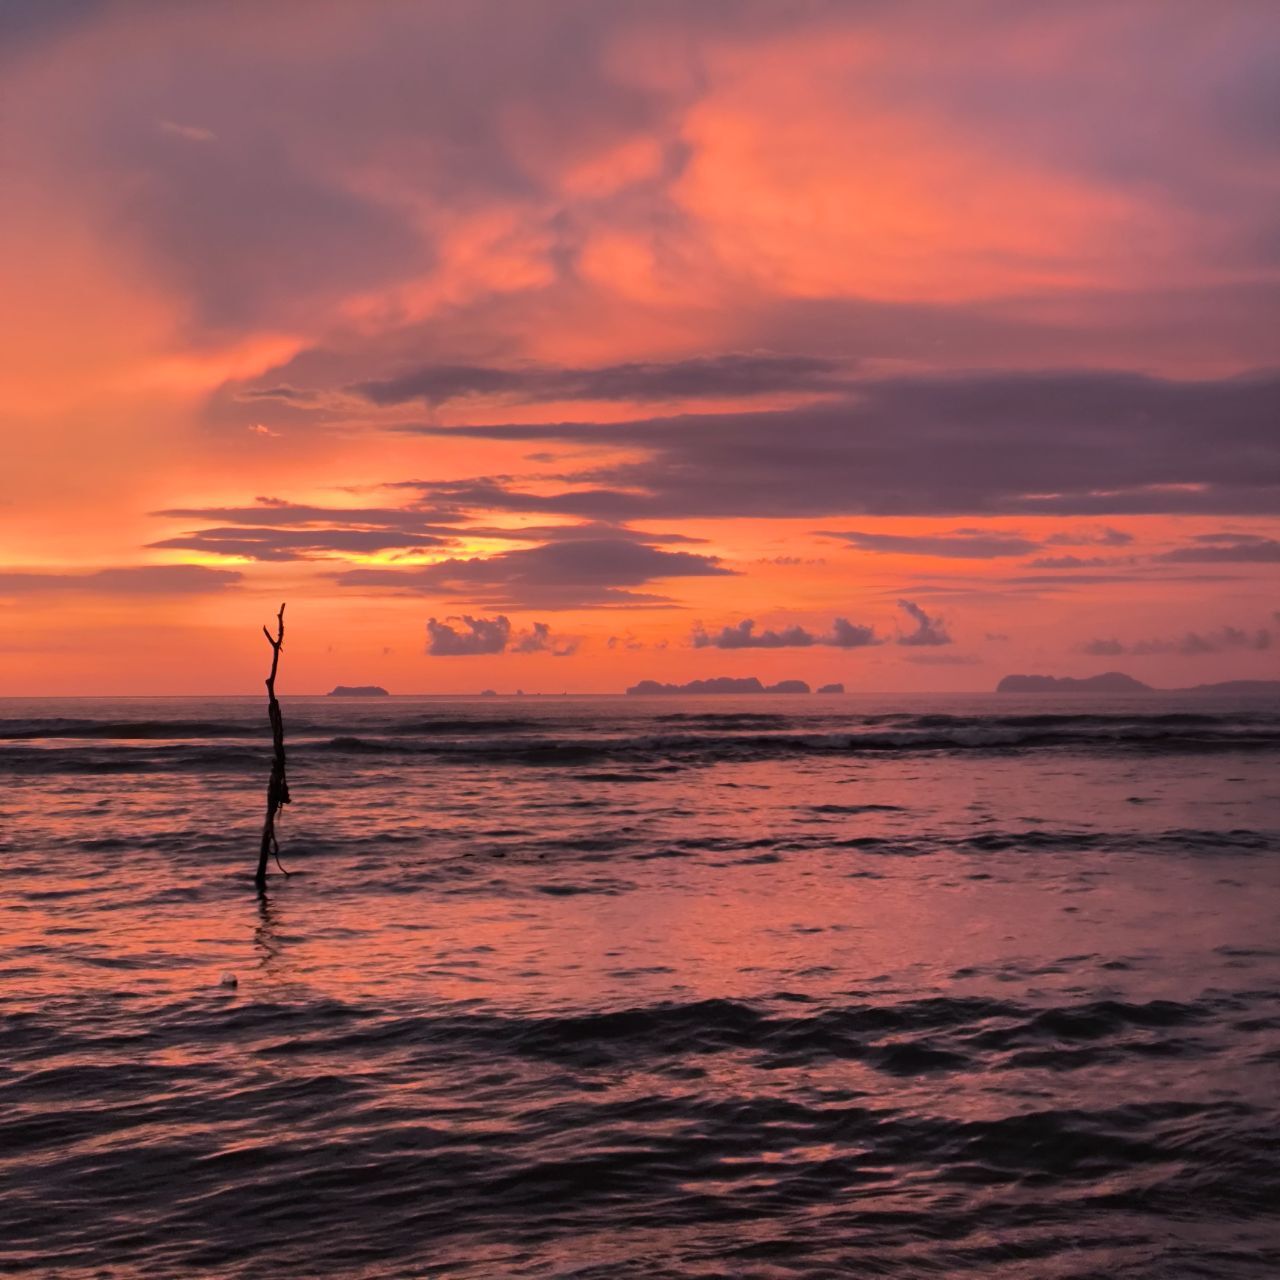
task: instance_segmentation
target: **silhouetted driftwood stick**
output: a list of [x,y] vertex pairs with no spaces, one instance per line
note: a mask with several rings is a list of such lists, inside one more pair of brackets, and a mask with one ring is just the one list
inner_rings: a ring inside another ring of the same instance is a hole
[[283,602],[277,616],[277,633],[274,638],[264,625],[263,632],[272,648],[272,659],[270,672],[265,682],[268,695],[268,708],[273,737],[273,758],[267,793],[267,808],[262,835],[259,861],[255,878],[259,890],[265,889],[268,857],[273,856],[281,872],[288,876],[279,859],[275,827],[275,818],[281,806],[291,802],[287,781],[282,714],[275,692],[275,682],[284,636],[284,606]]

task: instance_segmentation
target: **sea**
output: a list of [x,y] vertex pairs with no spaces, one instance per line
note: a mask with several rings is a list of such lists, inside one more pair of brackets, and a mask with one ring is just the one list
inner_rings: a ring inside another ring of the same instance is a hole
[[253,885],[271,752],[264,698],[0,700],[0,1275],[102,1277],[950,1277],[1141,1280],[1280,1277],[1280,701],[1041,695],[282,699],[292,795],[265,895]]

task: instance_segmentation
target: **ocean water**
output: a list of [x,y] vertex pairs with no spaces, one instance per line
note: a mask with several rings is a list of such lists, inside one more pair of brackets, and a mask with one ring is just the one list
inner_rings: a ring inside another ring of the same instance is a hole
[[1152,697],[895,697],[283,700],[294,802],[280,823],[283,865],[261,900],[252,887],[270,751],[262,699],[0,701],[0,1274],[69,1277],[768,1277],[1277,1277],[1280,1264],[1280,706]]

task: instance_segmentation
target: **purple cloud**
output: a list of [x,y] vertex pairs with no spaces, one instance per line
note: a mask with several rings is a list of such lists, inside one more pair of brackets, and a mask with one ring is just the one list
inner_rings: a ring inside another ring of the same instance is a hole
[[1132,534],[1107,526],[1099,526],[1060,531],[1043,539],[1046,546],[1119,546],[1131,544],[1133,540]]
[[[440,621],[433,617],[426,624],[428,639],[426,652],[433,656],[470,656],[499,654],[505,652],[511,636],[511,626],[508,618],[504,616],[488,619],[465,615]],[[460,623],[461,627],[455,627],[452,623]]]
[[699,623],[690,638],[693,648],[714,648],[723,650],[792,648],[822,645],[849,649],[879,644],[873,627],[854,624],[843,618],[835,618],[830,632],[822,634],[811,632],[797,624],[777,631],[770,629],[756,632],[754,619],[744,619],[735,624],[724,626],[719,632],[709,633]]
[[1155,560],[1172,563],[1280,563],[1280,540],[1254,534],[1216,533],[1195,536],[1191,544],[1157,555]]
[[884,534],[860,531],[821,531],[824,536],[842,539],[857,549],[882,554],[903,554],[951,558],[984,559],[1023,555],[1036,549],[1040,544],[1014,533],[962,528],[944,534],[926,535]]
[[578,650],[580,638],[557,635],[546,622],[535,622],[526,630],[515,632],[508,617],[504,615],[488,618],[464,615],[448,617],[442,620],[433,617],[428,620],[426,627],[428,637],[426,651],[431,656],[476,656],[508,653],[523,654],[545,653],[557,657],[570,656]]
[[724,626],[718,633],[708,633],[699,624],[692,636],[693,648],[742,649],[767,649],[789,647],[806,647],[817,643],[816,637],[797,624],[781,631],[767,630],[756,632],[754,619],[745,619],[736,624]]
[[544,652],[556,657],[572,656],[578,649],[581,642],[580,638],[559,636],[552,633],[549,623],[535,622],[529,631],[516,636],[510,647],[511,652],[525,654]]
[[359,555],[388,550],[406,551],[446,546],[457,541],[456,531],[448,530],[443,534],[422,534],[380,529],[345,529],[289,530],[233,526],[209,528],[147,544],[154,548],[195,550],[210,554],[241,557],[266,562],[277,562]]
[[[789,391],[817,392],[848,389],[849,378],[834,361],[811,356],[727,353],[666,362],[635,362],[588,368],[529,365],[511,368],[452,364],[424,365],[390,379],[361,381],[346,389],[380,407],[418,400],[435,406],[470,395],[503,395],[526,403],[573,399],[637,402],[660,400],[741,397]],[[304,394],[289,389],[292,398]]]
[[1167,654],[1189,657],[1207,656],[1230,651],[1266,651],[1272,646],[1273,634],[1265,628],[1250,631],[1224,624],[1215,630],[1207,632],[1189,631],[1178,637],[1147,639],[1125,644],[1114,638],[1100,638],[1091,640],[1080,646],[1082,652],[1096,656],[1117,656],[1121,655],[1144,656]]
[[953,642],[941,618],[930,615],[918,605],[902,598],[897,604],[915,624],[914,630],[899,635],[896,641],[899,645],[917,647],[948,645]]
[[429,565],[400,568],[360,568],[338,573],[335,578],[345,586],[396,592],[459,597],[490,604],[557,609],[663,602],[665,597],[631,590],[655,581],[678,578],[728,576],[732,571],[720,565],[718,558],[681,551],[667,551],[617,537],[561,541],[469,559],[449,559]]
[[203,565],[178,564],[116,567],[76,572],[43,572],[19,570],[0,571],[0,595],[21,595],[54,592],[73,592],[98,595],[145,596],[183,595],[221,592],[239,583],[244,576],[238,571],[211,568]]
[[423,485],[423,500],[492,505],[501,509],[552,511],[597,519],[740,516],[1032,514],[1274,513],[1280,505],[1280,375],[1189,382],[1096,371],[938,376],[864,381],[855,399],[789,409],[645,419],[619,423],[508,424],[402,428],[418,434],[640,450],[640,459],[603,464],[565,479],[588,487],[534,495],[500,481]]
[[833,622],[833,628],[829,638],[823,642],[839,648],[858,648],[882,643],[875,636],[874,627],[854,624],[843,618],[836,618]]
[[1091,557],[1084,557],[1068,554],[1070,555],[1038,557],[1028,562],[1029,567],[1035,568],[1068,570],[1086,568],[1093,568],[1132,563],[1131,560],[1095,556]]

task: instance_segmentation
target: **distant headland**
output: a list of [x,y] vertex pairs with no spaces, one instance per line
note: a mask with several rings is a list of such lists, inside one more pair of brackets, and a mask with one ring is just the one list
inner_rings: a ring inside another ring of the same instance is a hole
[[667,684],[645,679],[626,689],[627,696],[652,696],[725,694],[729,695],[748,694],[807,694],[811,692],[810,686],[803,680],[784,680],[772,685],[765,685],[756,677],[716,677],[693,680],[683,684]]
[[1158,689],[1124,673],[1114,671],[1083,678],[1036,675],[1012,675],[1004,677],[996,687],[997,693],[1172,693],[1235,696],[1280,696],[1280,681],[1254,680],[1237,680],[1170,689]]
[[329,692],[328,697],[386,697],[390,696],[386,689],[376,685],[358,686],[348,686],[338,685]]
[[1090,692],[1113,693],[1152,692],[1152,687],[1126,674],[1118,672],[1108,672],[1086,678],[1060,677],[1041,675],[1012,675],[1004,677],[997,686],[997,693],[1064,692]]

